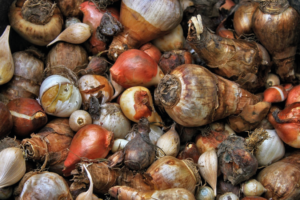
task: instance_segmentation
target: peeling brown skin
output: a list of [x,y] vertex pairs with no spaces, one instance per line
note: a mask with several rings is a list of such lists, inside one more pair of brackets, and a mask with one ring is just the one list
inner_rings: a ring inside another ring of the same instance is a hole
[[287,157],[263,169],[258,175],[257,180],[262,183],[262,185],[268,190],[264,193],[264,197],[268,199],[271,198],[274,200],[291,199],[300,199],[300,190],[299,186],[300,178],[300,161],[299,163],[300,156],[300,152],[296,151]]
[[[47,166],[49,166],[49,170],[57,173],[62,175],[63,163],[67,157],[68,153],[69,153],[68,149],[70,145],[73,138],[73,132],[65,131],[59,131],[62,133],[56,132],[53,128],[47,127],[39,133],[35,134],[31,134],[31,139],[24,139],[21,144],[23,145],[26,152],[28,156],[28,158],[39,162],[44,162],[47,158]],[[55,125],[55,121],[49,123]],[[49,155],[46,159],[47,153]]]
[[224,176],[224,180],[228,180],[234,185],[236,185],[246,180],[247,180],[255,174],[258,168],[258,163],[254,155],[249,152],[245,147],[244,138],[237,136],[230,136],[218,146],[218,151],[217,153],[218,157],[218,161],[220,169]]
[[152,112],[152,108],[150,104],[149,97],[146,91],[136,91],[134,95],[134,99],[135,105],[134,103],[134,108],[136,112],[134,116],[135,119],[141,119],[143,117],[147,117],[151,116]]
[[212,33],[205,27],[202,34],[200,34],[200,41],[197,37],[193,25],[189,31],[187,38],[189,45],[194,49],[201,59],[203,59],[210,68],[212,68],[213,72],[219,75],[229,79],[236,82],[241,85],[241,88],[245,89],[251,92],[255,92],[260,88],[264,86],[270,67],[270,62],[262,64],[263,59],[261,54],[260,49],[255,42],[249,42],[244,40],[240,40],[223,38],[222,37]]
[[80,76],[86,75],[87,74],[104,75],[104,74],[108,69],[108,62],[105,58],[96,56],[93,56],[88,65],[85,69],[79,70],[77,74]]

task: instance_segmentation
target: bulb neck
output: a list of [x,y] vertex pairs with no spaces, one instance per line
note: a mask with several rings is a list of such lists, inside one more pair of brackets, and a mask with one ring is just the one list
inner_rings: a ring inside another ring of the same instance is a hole
[[286,0],[258,0],[259,4],[260,3],[259,7],[261,11],[267,14],[280,14],[282,13],[290,7],[289,2]]

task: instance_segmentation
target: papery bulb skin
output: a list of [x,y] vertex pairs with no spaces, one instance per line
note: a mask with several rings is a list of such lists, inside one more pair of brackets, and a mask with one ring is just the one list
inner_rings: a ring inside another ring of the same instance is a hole
[[240,3],[238,8],[237,9],[234,14],[233,22],[234,28],[238,36],[240,36],[244,34],[249,34],[253,33],[252,26],[252,17],[259,5],[259,3],[254,1],[244,1]]
[[113,145],[114,137],[113,133],[98,125],[91,124],[85,126],[78,131],[75,135],[70,146],[70,150],[68,155],[64,163],[65,168],[63,172],[65,176],[69,176],[71,171],[76,168],[75,166],[81,159],[83,157],[90,159],[105,158],[111,149]]
[[120,100],[120,106],[125,116],[130,120],[134,122],[138,122],[142,117],[146,117],[149,121],[150,122],[154,123],[155,125],[162,126],[162,120],[158,113],[155,110],[153,103],[152,96],[150,92],[147,88],[138,86],[134,87],[129,88],[122,93]]
[[291,199],[291,200],[295,199],[299,199],[300,195],[299,186],[298,188],[300,173],[300,167],[299,162],[300,156],[299,151],[295,151],[283,159],[274,163],[271,165],[266,167],[258,174],[257,179],[264,187],[267,191],[262,195],[267,199],[278,199],[286,200]]
[[270,136],[259,145],[258,146],[256,151],[255,152],[255,157],[257,158],[259,166],[266,166],[271,164],[281,159],[285,154],[285,149],[284,145],[282,141],[277,134],[275,130],[272,130],[266,129],[267,133]]
[[207,27],[203,27],[202,21],[200,15],[196,17],[192,17],[190,23],[187,41],[199,56],[206,63],[208,67],[212,68],[212,71],[218,75],[226,78],[239,84],[244,89],[250,92],[255,92],[264,86],[267,75],[270,69],[270,58],[266,49],[262,46],[255,42],[251,42],[244,40],[224,38],[209,31]]
[[300,102],[300,85],[294,87],[289,91],[285,104],[286,107],[292,104],[293,103]]
[[146,173],[149,173],[152,178],[151,182],[155,185],[158,190],[162,190],[172,188],[183,188],[188,190],[193,193],[195,192],[196,186],[199,182],[201,178],[199,174],[198,170],[193,161],[189,160],[180,160],[172,156],[164,156],[155,161],[147,170]]
[[[159,84],[155,91],[155,101],[158,106],[160,103],[171,118],[182,126],[191,127],[196,127],[205,125],[233,114],[237,114],[241,112],[245,105],[252,105],[258,102],[259,100],[256,96],[240,88],[238,84],[225,79],[214,74],[205,68],[201,66],[190,64],[186,64],[178,67],[172,71],[169,75],[165,75]],[[203,94],[211,94],[208,96]]]
[[137,0],[133,1],[129,0],[125,0],[121,2],[120,19],[120,23],[124,26],[124,30],[121,33],[114,37],[112,44],[110,46],[108,55],[111,60],[116,60],[119,55],[125,51],[129,49],[138,48],[144,44],[154,39],[166,34],[173,29],[179,24],[182,19],[183,13],[179,0],[157,0],[151,1]]
[[299,27],[300,19],[300,14],[293,8],[289,4],[288,0],[281,0],[283,1],[269,2],[267,5],[261,2],[258,9],[254,12],[252,20],[253,22],[252,28],[255,34],[264,47],[268,50],[272,57],[274,63],[276,67],[276,73],[280,76],[283,81],[290,81],[295,78],[295,74],[294,70],[295,66],[295,57],[297,46],[300,36],[299,37],[300,31]]
[[27,153],[27,158],[32,161],[43,163],[45,163],[49,171],[54,172],[60,175],[63,175],[62,170],[64,166],[63,164],[68,154],[70,145],[74,135],[73,131],[69,127],[69,118],[56,118],[50,122],[36,134],[31,134],[31,138],[27,138],[22,140],[21,144]]
[[51,75],[44,80],[40,88],[39,98],[42,106],[47,114],[52,115],[59,117],[69,117],[74,111],[79,109],[81,105],[82,99],[81,95],[78,88],[68,79],[62,76],[58,75]]
[[283,102],[287,97],[287,93],[283,86],[279,86],[281,85],[277,86],[274,86],[269,88],[264,91],[264,97],[263,101],[270,102],[270,103]]
[[[9,16],[9,22],[13,29],[25,39],[31,43],[40,46],[45,46],[57,37],[60,33],[62,29],[63,23],[63,17],[58,7],[51,3],[44,1],[39,1],[38,5],[34,0],[28,1],[24,1],[26,2],[20,4],[15,0],[12,4],[10,8],[8,16]],[[31,18],[36,19],[35,16],[40,17],[42,19],[33,20],[33,22],[29,21]],[[46,12],[40,12],[41,8],[46,10]],[[35,8],[41,5],[40,10]],[[32,13],[29,9],[33,8]],[[39,10],[39,13],[35,13]]]
[[1,49],[0,52],[0,66],[1,64],[0,73],[0,85],[2,85],[8,82],[12,79],[14,72],[14,64],[12,55],[9,43],[10,26],[7,26],[5,30],[0,38]]
[[22,138],[27,137],[32,133],[38,130],[46,124],[48,120],[47,116],[45,112],[38,102],[36,100],[27,98],[20,98],[10,101],[7,105],[7,106],[11,113],[13,118],[13,131],[15,135]]
[[160,57],[161,57],[161,53],[159,49],[155,46],[150,43],[148,43],[144,44],[144,45],[140,47],[140,50],[144,51],[147,54],[157,63],[159,63]]
[[23,178],[20,182],[15,189],[14,194],[16,198],[24,200],[41,199],[56,200],[60,199],[69,200],[73,199],[71,194],[69,188],[68,184],[64,178],[58,174],[46,171],[40,172],[35,172],[31,171],[33,172],[26,173]]
[[300,130],[300,124],[299,120],[300,114],[300,102],[296,102],[296,103],[291,104],[284,109],[280,111],[279,109],[276,109],[268,114],[268,118],[269,122],[273,125],[278,135],[282,140],[284,142],[290,146],[294,147],[295,148],[300,148],[300,138],[299,134]]
[[114,65],[110,68],[110,72],[114,81],[120,85],[125,88],[136,86],[142,86],[147,87],[159,84],[158,83],[164,75],[163,73],[155,61],[143,51],[134,49],[132,49],[127,51],[123,54],[119,56]]
[[114,134],[114,138],[117,139],[117,138],[124,139],[128,132],[130,131],[131,127],[131,123],[129,119],[124,115],[119,104],[115,103],[106,103],[101,105],[101,110],[99,114],[99,119],[95,119],[93,120],[93,124],[97,124],[108,130],[113,132]]

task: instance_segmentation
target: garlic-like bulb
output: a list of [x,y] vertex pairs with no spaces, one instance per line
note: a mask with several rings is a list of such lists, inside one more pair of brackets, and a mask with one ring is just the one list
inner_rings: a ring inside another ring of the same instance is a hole
[[58,200],[58,199],[71,200],[73,199],[71,194],[69,190],[69,187],[65,179],[61,176],[55,173],[46,171],[42,172],[30,172],[25,174],[23,179],[21,180],[19,184],[15,189],[14,194],[16,197],[16,199],[25,200],[37,199]]
[[117,139],[117,138],[124,139],[127,133],[130,131],[131,127],[131,122],[124,115],[118,103],[106,103],[102,105],[101,106],[101,110],[100,117],[98,120],[94,120],[92,124],[96,124],[100,125],[108,130],[113,132],[114,134],[114,138]]
[[252,179],[247,181],[241,185],[241,190],[245,196],[261,196],[266,190],[260,182],[254,179]]
[[155,46],[160,50],[163,52],[169,51],[182,49],[184,47],[185,39],[183,34],[183,30],[181,25],[180,24],[168,34],[158,38],[152,41]]
[[93,181],[91,175],[86,166],[86,164],[83,164],[83,166],[87,174],[88,178],[90,182],[90,185],[88,191],[82,193],[77,196],[76,200],[98,200],[98,199],[93,193]]
[[217,181],[218,163],[218,159],[217,154],[215,149],[211,149],[213,150],[207,151],[200,156],[198,160],[198,163],[200,171],[201,176],[204,178],[213,189],[214,190],[214,194],[216,197],[217,193],[216,191],[217,185]]
[[150,127],[150,129],[149,138],[152,143],[152,144],[156,144],[158,140],[163,134],[163,130],[159,127],[155,125],[151,124]]
[[0,158],[1,162],[0,169],[0,188],[7,187],[5,186],[10,186],[18,182],[24,175],[26,171],[26,165],[25,160],[23,156],[23,151],[19,148],[14,147],[10,147],[5,149],[0,152]]
[[174,123],[169,131],[168,131],[159,138],[156,145],[162,149],[167,156],[172,156],[176,157],[179,152],[180,148],[180,138],[176,130],[175,131],[175,126],[176,124]]
[[214,192],[210,187],[206,186],[205,186],[203,187],[202,187],[197,191],[195,195],[196,199],[197,200],[214,200],[215,198]]
[[1,45],[0,52],[0,85],[2,85],[10,81],[13,76],[14,72],[14,64],[13,59],[10,48],[9,44],[9,40],[10,26],[7,26],[4,32],[0,38],[0,47]]
[[218,200],[230,200],[228,199],[233,200],[239,200],[238,196],[231,192],[228,192],[220,196]]
[[154,108],[152,96],[150,92],[147,88],[140,86],[136,86],[127,89],[123,92],[120,98],[120,106],[125,116],[130,120],[136,122],[138,122],[140,118],[145,117],[149,120],[150,123],[155,123],[155,125],[161,126],[163,122],[161,118]]
[[127,144],[129,141],[124,139],[117,139],[113,141],[115,142],[114,143],[112,149],[111,148],[112,153],[114,153],[120,150],[124,149],[124,148]]
[[62,76],[58,75],[53,75],[46,78],[43,82],[40,88],[39,99],[42,106],[47,114],[52,115],[59,117],[68,117],[76,110],[80,108],[82,102],[82,98],[78,88],[72,84],[70,80]]
[[74,44],[80,44],[86,41],[91,35],[91,31],[89,25],[88,25],[84,23],[77,23],[73,24],[68,27],[61,33],[51,42],[46,46],[49,46],[57,42],[58,41],[62,41]]
[[285,149],[284,145],[282,141],[277,134],[275,130],[270,130],[266,129],[267,133],[269,136],[269,138],[268,138],[261,143],[257,148],[257,149],[254,154],[258,162],[259,166],[266,166],[271,164],[281,159],[285,154]]

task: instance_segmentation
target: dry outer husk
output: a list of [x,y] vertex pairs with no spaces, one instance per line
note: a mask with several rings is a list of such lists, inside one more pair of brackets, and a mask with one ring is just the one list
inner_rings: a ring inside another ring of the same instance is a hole
[[[60,127],[68,125],[63,123],[68,121],[68,119],[58,119],[51,122],[43,129],[37,134],[31,134],[31,139],[24,139],[21,143],[27,155],[27,158],[31,159],[35,161],[42,162],[48,166],[49,166],[49,170],[57,173],[62,175],[63,164],[67,156],[69,151],[68,149],[71,143],[74,134],[71,129],[66,128],[66,130]],[[56,124],[61,120],[61,124]]]
[[198,34],[194,24],[190,21],[190,26],[188,34],[187,41],[189,44],[214,72],[219,75],[227,78],[240,84],[241,88],[245,89],[251,92],[254,92],[258,89],[264,86],[267,78],[267,75],[270,69],[270,59],[268,54],[264,48],[256,43],[243,40],[239,40],[223,38],[213,33],[204,27],[202,33]]
[[[104,161],[99,163],[93,163],[87,166],[92,178],[93,182],[93,189],[94,193],[99,194],[103,194],[107,193],[110,188],[116,185],[120,185],[127,186],[140,190],[153,190],[155,186],[151,182],[151,177],[147,174],[140,173],[138,172],[134,172],[126,168],[110,168]],[[76,190],[82,190],[83,188],[87,188],[88,183],[89,185],[89,180],[83,168],[83,163],[79,163],[76,169],[72,171],[73,177],[73,182],[70,188],[72,193],[76,192]]]

